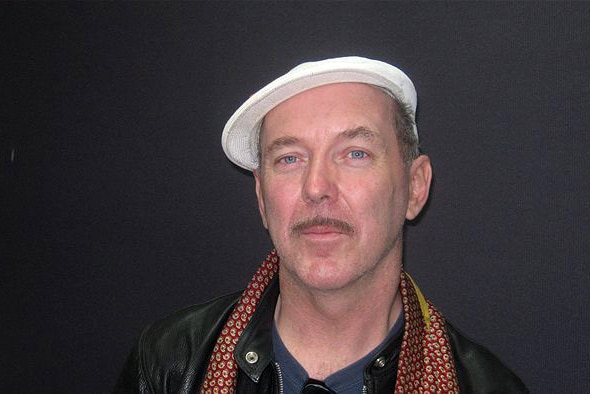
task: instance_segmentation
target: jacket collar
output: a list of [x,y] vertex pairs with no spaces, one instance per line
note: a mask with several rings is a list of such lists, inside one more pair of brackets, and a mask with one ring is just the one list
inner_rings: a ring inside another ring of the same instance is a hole
[[[251,320],[241,336],[234,353],[235,359],[241,371],[248,375],[251,380],[257,383],[263,372],[272,360],[273,356],[272,331],[274,314],[279,293],[279,287],[278,274],[273,279],[264,293],[256,310],[253,315]],[[393,386],[395,382],[395,377],[400,346],[402,337],[401,333],[392,338],[365,368],[365,378],[372,381],[373,385],[380,386],[385,383]],[[381,381],[381,376],[386,381]]]
[[235,350],[234,357],[240,369],[248,375],[251,380],[258,382],[262,373],[271,361],[273,356],[272,335],[272,328],[275,309],[279,293],[278,274],[271,281],[259,302],[258,306],[251,319],[241,336]]

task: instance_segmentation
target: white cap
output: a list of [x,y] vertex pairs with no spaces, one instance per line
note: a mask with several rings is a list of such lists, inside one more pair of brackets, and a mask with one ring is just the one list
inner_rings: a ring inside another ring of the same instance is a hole
[[[330,84],[347,82],[364,83],[381,87],[391,94],[399,101],[410,108],[414,117],[417,105],[417,97],[415,87],[407,75],[399,69],[387,63],[360,57],[343,57],[304,63],[294,68],[286,74],[273,81],[254,94],[238,108],[225,125],[222,136],[222,144],[225,154],[234,164],[251,171],[258,167],[258,147],[259,131],[263,119],[269,111],[284,101],[304,91],[317,87]],[[414,132],[418,135],[415,125]]]

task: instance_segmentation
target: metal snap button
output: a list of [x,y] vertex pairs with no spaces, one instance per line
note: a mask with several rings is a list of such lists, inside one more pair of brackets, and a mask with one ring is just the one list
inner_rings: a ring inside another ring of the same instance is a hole
[[375,360],[374,365],[377,368],[382,368],[385,366],[386,362],[386,358],[384,357],[380,357]]
[[252,351],[248,351],[245,356],[245,360],[250,364],[255,364],[258,360],[259,358],[257,353]]

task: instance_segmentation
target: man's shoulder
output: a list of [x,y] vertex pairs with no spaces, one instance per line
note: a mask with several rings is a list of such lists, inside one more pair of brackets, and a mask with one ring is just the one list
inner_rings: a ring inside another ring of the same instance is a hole
[[209,356],[221,329],[233,307],[241,292],[235,292],[202,304],[187,307],[153,323],[144,330],[129,357],[120,375],[114,392],[160,392],[165,387],[174,392],[192,392],[196,390],[208,364]]
[[145,339],[156,340],[168,333],[174,333],[181,334],[194,331],[196,329],[203,329],[209,327],[215,326],[218,321],[231,310],[241,293],[241,291],[221,296],[206,302],[186,307],[175,312],[161,319],[156,321],[146,328],[144,335]]
[[460,377],[460,385],[464,392],[477,393],[528,393],[528,390],[520,378],[507,367],[492,353],[487,349],[468,338],[453,326],[447,322],[447,330],[450,340],[458,376]]
[[201,344],[212,333],[217,336],[217,327],[221,328],[226,320],[241,292],[236,292],[227,295],[221,296],[205,303],[190,306],[175,312],[168,316],[153,323],[145,329],[141,336],[139,344],[142,350],[152,350],[157,352],[167,350],[174,349],[179,346],[186,347],[187,343],[192,343],[193,347]]

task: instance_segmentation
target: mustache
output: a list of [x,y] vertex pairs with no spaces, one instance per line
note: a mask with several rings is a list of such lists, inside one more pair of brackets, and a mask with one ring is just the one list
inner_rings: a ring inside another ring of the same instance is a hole
[[353,234],[355,230],[353,225],[345,221],[333,218],[317,216],[310,219],[305,219],[297,222],[291,226],[291,233],[296,235],[300,235],[304,231],[312,227],[317,226],[330,226],[335,228],[346,234]]

